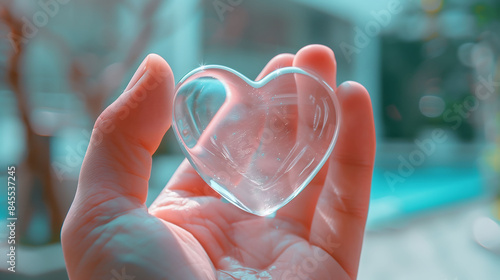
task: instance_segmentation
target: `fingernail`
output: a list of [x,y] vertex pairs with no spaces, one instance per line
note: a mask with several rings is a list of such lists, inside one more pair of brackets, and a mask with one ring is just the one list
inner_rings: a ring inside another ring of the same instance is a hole
[[341,87],[345,88],[346,89],[352,88],[351,87],[352,85],[350,81],[345,81],[347,82],[343,82],[341,85]]
[[131,80],[127,86],[125,90],[126,91],[127,91],[134,87],[141,78],[147,71],[147,63],[149,59],[149,54],[142,62],[136,71]]

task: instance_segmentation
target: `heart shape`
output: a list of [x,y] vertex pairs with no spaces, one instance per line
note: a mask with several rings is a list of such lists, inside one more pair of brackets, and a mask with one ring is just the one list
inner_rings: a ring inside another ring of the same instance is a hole
[[340,123],[340,109],[338,100],[333,90],[326,82],[314,75],[300,68],[288,67],[276,70],[258,82],[252,81],[232,69],[221,66],[203,66],[190,72],[179,82],[174,99],[173,114],[173,129],[179,143],[188,160],[204,181],[228,201],[247,212],[262,216],[271,214],[289,202],[301,192],[319,171],[333,150],[338,134]]

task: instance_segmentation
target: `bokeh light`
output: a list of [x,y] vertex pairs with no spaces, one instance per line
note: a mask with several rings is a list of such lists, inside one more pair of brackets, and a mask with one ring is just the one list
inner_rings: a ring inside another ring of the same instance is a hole
[[419,108],[421,113],[425,116],[431,118],[439,117],[444,111],[445,109],[445,103],[441,97],[428,95],[422,97],[419,102]]

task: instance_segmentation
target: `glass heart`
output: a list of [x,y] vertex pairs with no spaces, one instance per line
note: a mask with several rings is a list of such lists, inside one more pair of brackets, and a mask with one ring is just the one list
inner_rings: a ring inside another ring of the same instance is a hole
[[294,67],[281,68],[273,72],[258,82],[252,81],[232,69],[221,66],[203,66],[192,71],[183,78],[178,85],[174,99],[173,118],[173,129],[181,148],[193,167],[206,182],[210,186],[228,201],[248,212],[261,216],[269,215],[288,203],[301,192],[319,171],[333,150],[338,134],[340,122],[340,109],[338,100],[333,90],[327,83],[316,76],[302,69]]

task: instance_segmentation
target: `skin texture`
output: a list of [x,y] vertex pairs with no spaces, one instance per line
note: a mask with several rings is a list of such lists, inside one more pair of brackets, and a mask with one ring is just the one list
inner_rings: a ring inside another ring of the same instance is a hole
[[[370,98],[364,87],[354,82],[346,82],[336,87],[336,62],[333,52],[325,46],[311,45],[302,49],[296,54],[282,54],[272,59],[256,79],[260,79],[277,68],[289,66],[303,67],[319,75],[335,89],[341,105],[343,121],[336,146],[327,163],[304,191],[276,213],[276,218],[257,217],[221,201],[220,196],[208,187],[186,160],[179,167],[171,180],[149,209],[145,205],[152,160],[152,156],[171,124],[171,108],[174,91],[174,79],[168,64],[158,55],[149,55],[141,65],[123,94],[103,112],[96,122],[89,147],[81,171],[77,193],[62,229],[62,245],[70,279],[275,279],[284,280],[307,279],[356,279],[369,201],[371,180],[375,153],[375,132]],[[242,278],[251,274],[256,278]]]

